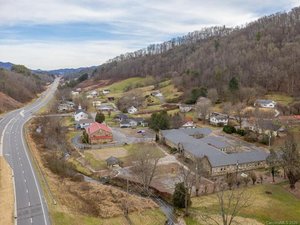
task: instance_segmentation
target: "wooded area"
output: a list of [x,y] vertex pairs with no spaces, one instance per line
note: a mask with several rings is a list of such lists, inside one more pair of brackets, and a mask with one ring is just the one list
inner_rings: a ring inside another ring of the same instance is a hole
[[300,56],[300,8],[295,8],[288,13],[284,12],[264,17],[242,27],[231,28],[219,27],[208,28],[159,44],[151,45],[144,49],[131,53],[121,55],[98,67],[93,73],[94,79],[119,79],[136,76],[143,76],[152,75],[158,78],[171,77],[178,88],[185,92],[190,92],[194,88],[204,87],[208,89],[214,87],[222,97],[229,82],[232,78],[236,78],[242,87],[253,87],[263,89],[270,91],[283,92],[293,95],[299,95],[300,89],[300,80],[297,78],[300,71],[300,63],[298,59]]

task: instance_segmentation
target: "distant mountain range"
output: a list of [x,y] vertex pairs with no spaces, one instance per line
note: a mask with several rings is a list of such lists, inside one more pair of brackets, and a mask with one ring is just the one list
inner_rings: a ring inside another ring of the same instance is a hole
[[0,68],[5,68],[3,69],[11,70],[11,67],[15,64],[13,64],[9,62],[0,62]]
[[[46,74],[59,75],[66,76],[74,74],[78,74],[84,71],[90,71],[96,68],[96,66],[92,66],[90,67],[70,68],[66,68],[53,70],[39,70],[41,69],[35,70],[31,70],[32,72],[42,74]],[[9,62],[0,62],[0,68],[2,68],[7,70],[11,70],[12,66],[16,64],[14,64]]]

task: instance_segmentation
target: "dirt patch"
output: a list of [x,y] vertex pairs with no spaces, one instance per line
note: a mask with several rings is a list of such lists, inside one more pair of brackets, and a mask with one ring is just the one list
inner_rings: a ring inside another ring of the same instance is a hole
[[111,156],[117,157],[118,158],[122,158],[127,156],[128,154],[127,150],[121,147],[116,147],[118,148],[110,148],[95,150],[91,150],[85,151],[92,154],[96,159],[101,160],[105,160]]
[[18,108],[22,106],[22,103],[19,102],[7,95],[1,92],[0,93],[0,113],[3,112],[11,110]]
[[14,196],[13,187],[12,176],[12,172],[9,166],[3,157],[0,157],[0,200],[1,198],[0,205],[0,225],[13,225],[14,223]]

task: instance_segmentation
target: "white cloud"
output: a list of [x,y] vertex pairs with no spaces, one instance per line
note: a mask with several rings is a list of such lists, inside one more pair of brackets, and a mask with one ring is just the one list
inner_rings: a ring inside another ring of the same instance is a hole
[[[5,37],[0,37],[0,60],[10,61],[24,64],[30,67],[47,69],[52,68],[97,65],[121,53],[145,47],[150,43],[155,43],[183,34],[209,26],[220,25],[232,26],[241,25],[254,20],[259,17],[267,14],[289,9],[300,4],[297,0],[243,0],[162,0],[57,0],[0,0],[0,28],[14,27],[16,25],[28,25],[33,26],[37,24],[67,24],[79,22],[92,24],[96,27],[103,23],[109,28],[108,32],[122,40],[118,41],[100,41],[96,42],[90,40],[68,43],[49,41],[44,39],[30,40],[17,40],[16,44],[11,44],[10,38],[16,38],[13,33],[7,33]],[[5,29],[1,34],[5,35]]]
[[53,69],[62,68],[81,67],[99,65],[107,60],[107,59],[112,58],[124,52],[132,51],[133,49],[129,48],[122,42],[117,41],[83,42],[73,43],[57,42],[37,43],[31,42],[25,43],[17,41],[3,42],[0,45],[0,61],[9,61],[18,64],[22,64],[32,69]]

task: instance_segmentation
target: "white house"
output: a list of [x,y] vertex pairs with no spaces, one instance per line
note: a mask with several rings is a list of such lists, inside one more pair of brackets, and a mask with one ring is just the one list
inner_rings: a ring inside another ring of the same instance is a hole
[[275,108],[276,104],[277,104],[276,102],[272,100],[259,99],[255,101],[254,106],[262,107],[263,108]]
[[193,108],[193,106],[189,105],[183,105],[183,104],[179,106],[180,112],[185,113],[186,113],[192,110]]
[[108,89],[106,89],[101,92],[105,95],[110,93],[110,90]]
[[83,129],[91,125],[94,121],[95,120],[89,119],[83,119],[79,120],[76,124],[76,128],[78,129],[80,129],[78,128]]
[[78,96],[79,94],[79,92],[77,91],[73,91],[70,93],[74,96]]
[[213,113],[211,113],[209,120],[210,120],[210,124],[215,125],[222,125],[224,126],[228,124],[228,115],[215,112]]
[[101,105],[101,101],[93,101],[92,104],[94,107],[97,107]]
[[133,114],[137,112],[138,110],[136,107],[132,106],[131,107],[127,109],[127,111],[129,114]]
[[82,109],[80,105],[79,105],[78,109],[74,114],[74,120],[77,122],[83,119],[88,119],[88,114],[83,110]]
[[195,128],[196,127],[193,122],[194,121],[189,121],[185,123],[182,125],[182,128]]
[[98,96],[98,92],[95,90],[94,90],[89,93],[89,94],[94,97],[97,97]]
[[122,120],[120,123],[120,128],[126,128],[135,127],[139,124],[138,123],[136,120],[132,119],[125,119],[127,120]]
[[150,94],[153,96],[158,97],[162,97],[163,96],[161,92],[158,90],[154,91]]

